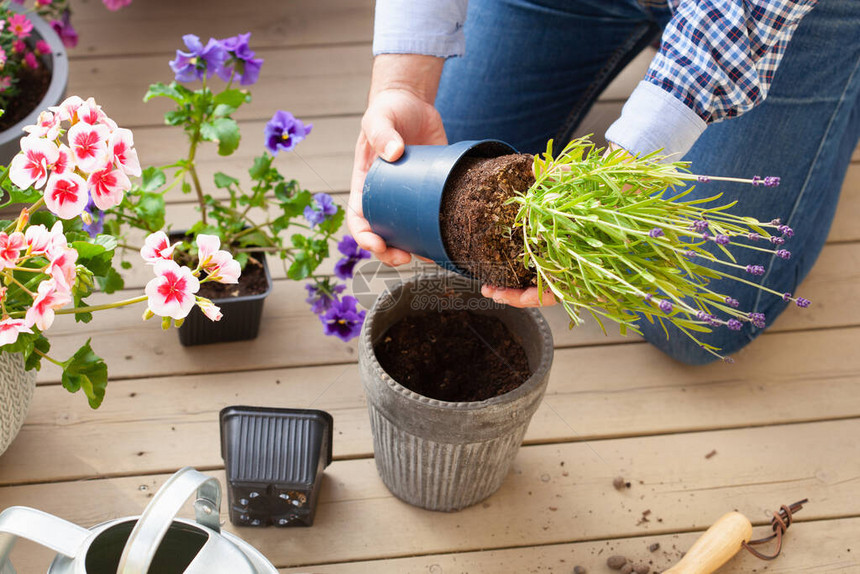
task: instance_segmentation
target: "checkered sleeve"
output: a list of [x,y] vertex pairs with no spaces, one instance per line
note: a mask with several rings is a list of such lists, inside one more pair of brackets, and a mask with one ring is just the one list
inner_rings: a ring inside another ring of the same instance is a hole
[[660,50],[653,60],[644,80],[671,94],[709,124],[742,114],[763,101],[772,82],[774,74],[789,42],[802,17],[814,7],[816,0],[676,0],[674,14],[663,35]]

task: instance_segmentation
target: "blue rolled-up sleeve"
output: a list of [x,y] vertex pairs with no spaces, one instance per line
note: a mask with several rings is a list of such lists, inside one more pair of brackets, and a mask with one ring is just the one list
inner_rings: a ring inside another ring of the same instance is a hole
[[403,54],[420,54],[446,58],[463,55],[465,51],[465,38],[463,32],[467,9],[468,0],[378,0],[376,4],[374,28],[373,55],[394,53]]

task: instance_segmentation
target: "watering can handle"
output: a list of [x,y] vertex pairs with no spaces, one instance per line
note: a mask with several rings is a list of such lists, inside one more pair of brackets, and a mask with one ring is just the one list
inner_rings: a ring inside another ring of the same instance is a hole
[[196,519],[199,524],[216,532],[220,532],[220,513],[221,491],[220,484],[216,478],[205,475],[190,467],[185,467],[169,478],[157,493],[138,520],[128,539],[118,566],[117,574],[146,574],[161,542],[177,514],[195,490],[198,494],[194,504]]
[[24,538],[38,543],[56,552],[72,558],[76,557],[90,534],[88,530],[57,517],[38,510],[26,507],[13,506],[0,513],[0,574],[14,574],[15,572],[8,557],[17,539]]

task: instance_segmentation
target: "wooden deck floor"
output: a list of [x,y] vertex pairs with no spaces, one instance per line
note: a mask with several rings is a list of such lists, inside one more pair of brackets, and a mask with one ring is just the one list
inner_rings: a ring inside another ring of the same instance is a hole
[[[737,364],[690,368],[676,364],[635,338],[604,337],[593,324],[570,331],[559,309],[547,310],[558,346],[551,382],[511,473],[499,492],[481,505],[448,515],[414,509],[391,496],[377,476],[354,345],[323,337],[316,319],[307,311],[303,288],[278,275],[258,341],[201,348],[181,348],[174,334],[140,321],[140,308],[101,313],[86,327],[59,320],[50,333],[58,356],[69,355],[86,336],[107,361],[113,375],[103,407],[95,412],[60,386],[57,370],[43,370],[30,416],[16,442],[0,460],[0,507],[30,505],[87,527],[120,516],[139,514],[164,479],[187,464],[223,478],[217,415],[222,406],[241,404],[321,408],[335,416],[334,459],[326,473],[315,526],[305,529],[237,529],[225,526],[258,548],[284,572],[349,573],[470,573],[571,572],[579,564],[592,573],[607,572],[605,557],[618,552],[662,570],[677,561],[699,533],[726,511],[740,509],[765,534],[770,512],[784,503],[810,498],[788,535],[783,556],[769,565],[740,554],[723,572],[860,572],[860,352],[860,154],[855,154],[830,240],[802,291],[816,304],[804,313],[787,312],[768,333],[739,355]],[[140,101],[148,83],[172,78],[167,64],[184,33],[221,37],[251,30],[254,47],[266,61],[252,104],[240,114],[245,142],[234,158],[202,157],[204,178],[217,170],[242,173],[261,148],[263,125],[275,109],[286,109],[315,124],[311,137],[278,165],[309,188],[345,198],[354,143],[368,83],[372,13],[371,0],[259,0],[248,4],[218,0],[137,0],[125,11],[109,14],[97,0],[78,3],[76,19],[82,42],[72,53],[70,93],[94,97],[121,126],[133,128],[142,162],[155,165],[176,158],[183,148],[182,134],[161,125],[162,104]],[[603,97],[581,131],[593,131],[610,118],[648,60],[644,55]],[[23,542],[12,555],[20,573],[45,572],[51,553]],[[171,195],[170,220],[179,226],[191,220],[193,207],[186,196]],[[611,481],[620,474],[632,482],[630,490],[616,492]],[[131,274],[127,287],[137,293],[145,276]]]

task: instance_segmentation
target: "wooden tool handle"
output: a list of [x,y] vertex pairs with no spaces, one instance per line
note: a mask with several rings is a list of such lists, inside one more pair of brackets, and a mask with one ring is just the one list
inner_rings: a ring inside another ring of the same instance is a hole
[[722,517],[707,530],[693,545],[678,564],[667,570],[662,574],[710,574],[718,569],[742,548],[742,543],[750,540],[752,533],[752,526],[749,520],[743,515],[737,512],[730,512]]

